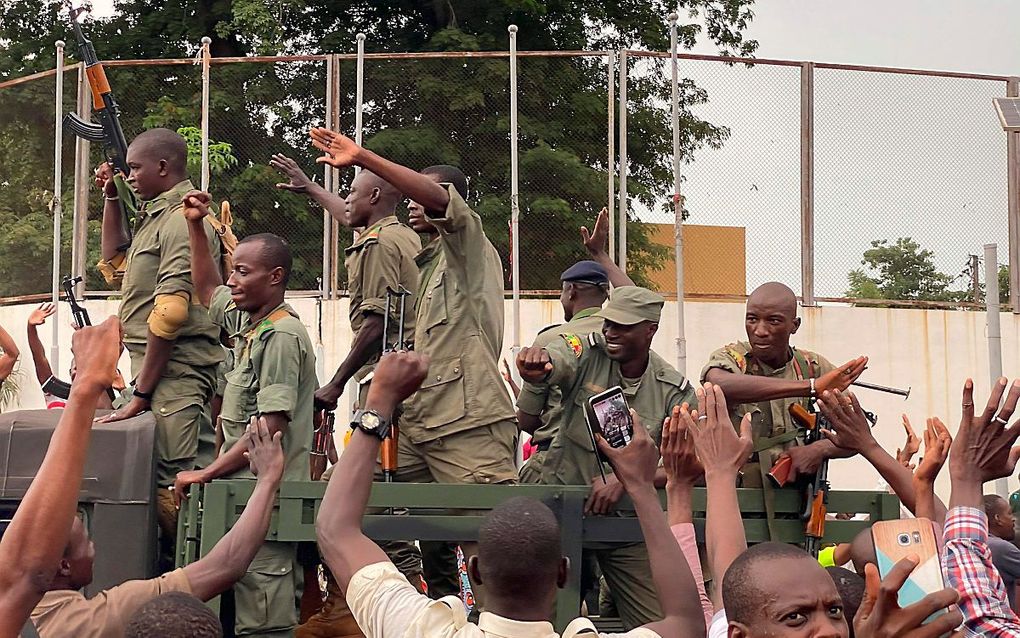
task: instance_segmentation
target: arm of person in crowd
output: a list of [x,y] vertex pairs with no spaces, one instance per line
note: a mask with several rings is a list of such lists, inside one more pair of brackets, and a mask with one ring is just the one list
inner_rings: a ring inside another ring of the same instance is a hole
[[277,183],[275,188],[294,193],[306,195],[330,213],[333,218],[349,228],[346,213],[346,200],[338,195],[327,190],[305,174],[294,160],[282,154],[275,154],[271,157],[270,165],[282,173],[288,178],[288,182]]
[[[515,382],[508,364],[504,357],[501,361],[501,375],[509,386],[515,400],[520,396],[521,391],[521,387]],[[522,427],[520,429],[530,433],[534,433],[534,430],[527,430]]]
[[653,483],[657,468],[659,455],[655,443],[635,412],[631,410],[635,435],[629,444],[621,448],[612,448],[605,439],[598,435],[596,441],[601,452],[608,461],[633,502],[647,549],[653,580],[664,619],[644,626],[662,636],[704,636],[706,632],[705,617],[692,571],[671,531]]
[[591,231],[586,227],[581,227],[582,242],[592,260],[602,265],[606,270],[611,284],[615,287],[636,285],[634,281],[613,261],[608,251],[609,231],[608,209],[602,208]]
[[693,414],[682,407],[680,413],[694,444],[698,457],[704,466],[707,494],[705,538],[709,565],[717,584],[713,593],[712,601],[716,609],[723,609],[721,581],[733,561],[748,548],[736,490],[737,479],[740,469],[747,461],[753,448],[749,413],[741,420],[739,437],[730,420],[725,397],[721,387],[708,383],[697,390],[699,408]]
[[833,429],[822,431],[830,443],[844,450],[862,455],[876,470],[890,486],[901,501],[911,512],[915,512],[917,507],[913,481],[913,474],[884,449],[876,440],[862,408],[853,393],[844,394],[838,391],[824,391],[819,402],[822,413]]
[[10,334],[0,325],[0,350],[2,350],[2,354],[0,354],[0,382],[6,379],[13,371],[20,356],[20,352],[16,344]]
[[865,566],[865,588],[857,614],[853,619],[847,618],[848,624],[852,623],[856,638],[897,638],[901,637],[936,638],[949,635],[963,621],[963,616],[958,609],[952,608],[928,622],[932,615],[956,603],[960,596],[953,589],[947,588],[929,594],[914,604],[901,608],[898,601],[899,591],[918,564],[916,557],[907,557],[895,564],[885,578],[881,580],[877,566],[870,563]]
[[209,308],[215,289],[224,284],[219,266],[209,250],[205,219],[210,214],[209,207],[211,196],[207,193],[199,191],[191,191],[185,195],[184,202],[185,206],[184,213],[188,223],[191,275],[194,295],[202,306]]
[[310,134],[314,146],[326,154],[315,161],[322,163],[326,163],[337,168],[359,166],[370,171],[389,183],[408,198],[421,204],[430,218],[446,211],[450,198],[449,191],[431,179],[411,169],[395,163],[360,146],[348,137],[325,128],[313,128]]
[[916,466],[911,463],[914,456],[919,451],[920,441],[913,429],[908,416],[902,413],[901,417],[906,436],[903,448],[897,448],[896,453],[896,460],[909,469],[914,472]]
[[237,521],[226,535],[200,560],[183,567],[193,595],[205,602],[228,589],[243,577],[256,553],[263,544],[269,528],[274,502],[284,472],[284,456],[281,444],[282,432],[272,433],[266,418],[253,418],[247,432],[247,448],[245,455],[257,479],[254,489]]
[[117,318],[110,317],[99,326],[83,328],[72,335],[72,352],[79,363],[77,377],[66,406],[54,431],[41,465],[0,542],[0,636],[16,636],[31,612],[46,591],[67,544],[78,501],[81,481],[90,441],[93,417],[100,396],[112,385],[121,348],[121,329]]
[[[667,519],[676,540],[682,550],[694,577],[705,618],[706,627],[711,625],[714,609],[713,603],[706,593],[693,520],[693,491],[695,482],[704,476],[704,469],[696,454],[693,437],[688,433],[687,424],[681,417],[681,406],[675,406],[663,425],[660,452],[666,477]],[[688,407],[685,402],[684,409]]]
[[939,529],[944,529],[946,510],[944,503],[936,497],[934,489],[935,480],[947,460],[952,442],[952,437],[947,428],[939,418],[928,418],[923,434],[925,447],[924,454],[913,474],[913,483],[916,506],[914,512],[915,516],[929,519],[936,523]]
[[37,380],[42,387],[54,376],[46,355],[44,346],[38,334],[38,326],[44,325],[47,318],[53,315],[56,311],[54,304],[48,302],[41,305],[30,314],[27,323],[27,338],[34,365]]
[[[316,521],[316,535],[324,561],[336,578],[341,589],[346,591],[353,576],[364,567],[389,560],[385,552],[362,532],[362,521],[370,493],[381,441],[377,436],[356,428],[330,479]],[[375,374],[363,408],[377,413],[384,419],[391,419],[395,408],[419,387],[428,370],[428,357],[416,353],[402,351],[385,354],[375,369]]]
[[119,197],[113,170],[105,161],[95,170],[95,180],[96,184],[104,194],[104,204],[101,229],[101,254],[102,260],[118,267],[117,261],[123,262],[124,253],[131,241],[129,231],[125,226],[123,208],[125,204]]
[[731,404],[753,403],[786,398],[807,397],[812,396],[812,380],[815,395],[819,396],[826,390],[834,390],[845,391],[863,373],[869,358],[861,356],[814,379],[784,379],[736,373],[736,362],[732,362],[733,370],[728,370],[722,367],[713,367],[703,372],[703,379],[720,386]]
[[1020,432],[1020,424],[1005,426],[1015,410],[1020,396],[1020,381],[1014,381],[1000,410],[1000,405],[1007,386],[1007,379],[1001,377],[996,383],[982,412],[975,416],[973,383],[969,378],[964,384],[961,422],[950,451],[949,463],[951,482],[950,510],[947,516],[944,534],[945,545],[944,566],[949,584],[960,593],[959,605],[964,617],[964,627],[968,635],[993,636],[1017,636],[1020,632],[1020,623],[1009,605],[1003,581],[993,564],[988,543],[988,523],[983,507],[982,487],[985,482],[1012,475],[1020,455],[1020,448],[1013,447]]

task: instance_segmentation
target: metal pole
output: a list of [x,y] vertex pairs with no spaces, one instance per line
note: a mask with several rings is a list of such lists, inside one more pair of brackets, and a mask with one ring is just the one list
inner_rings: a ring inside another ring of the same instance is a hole
[[[83,296],[87,285],[86,269],[89,189],[91,182],[89,161],[90,143],[83,138],[75,136],[75,161],[72,236],[72,253],[71,276],[83,278],[76,291],[78,295]],[[83,64],[79,64],[77,82],[77,113],[85,122],[90,120],[92,102]]]
[[619,84],[619,143],[620,155],[619,178],[620,183],[619,196],[618,266],[626,272],[627,248],[627,219],[628,215],[627,184],[628,165],[627,156],[627,51],[623,49],[620,53]]
[[970,272],[971,280],[972,301],[978,304],[982,303],[980,286],[979,263],[979,255],[969,255],[968,264],[968,268]]
[[673,13],[669,15],[671,51],[671,91],[672,113],[674,193],[673,197],[674,209],[675,242],[674,249],[677,302],[677,333],[676,342],[677,370],[686,376],[685,302],[683,231],[683,198],[681,194],[681,173],[680,126],[678,82],[678,15]]
[[520,244],[519,221],[518,154],[517,47],[517,36],[518,28],[515,24],[508,27],[510,53],[509,57],[510,99],[510,152],[511,174],[511,241],[512,245],[511,256],[511,274],[513,297],[512,305],[511,348],[515,356],[521,345],[520,338],[520,270],[519,266]]
[[[63,132],[62,122],[63,110],[63,75],[65,42],[59,39],[56,43],[55,129],[54,146],[54,179],[52,204],[53,222],[53,249],[51,291],[51,300],[55,307],[59,307],[61,234],[62,200],[62,154]],[[50,361],[53,369],[59,369],[58,329],[60,323],[55,316],[51,322],[51,346]]]
[[[990,387],[993,387],[998,378],[1002,376],[1002,363],[998,274],[997,244],[984,244],[987,327],[987,336],[990,382]],[[1008,480],[1004,478],[995,481],[995,492],[1003,497],[1008,497]]]
[[[356,35],[357,42],[356,81],[355,141],[359,146],[362,145],[363,135],[363,99],[364,77],[364,65],[365,43],[366,36],[363,32]],[[355,166],[355,176],[360,172],[360,167]]]
[[210,52],[211,38],[205,35],[201,40],[202,70],[202,93],[201,116],[201,190],[207,192],[209,188],[210,171],[209,160],[209,110],[210,88]]
[[814,288],[814,253],[813,249],[814,225],[814,62],[803,62],[801,66],[801,162],[800,166],[801,186],[801,292],[803,306],[816,306]]
[[614,51],[609,51],[607,55],[607,109],[608,113],[607,136],[608,155],[607,162],[607,182],[608,186],[607,207],[609,231],[609,254],[611,259],[615,261],[616,255],[616,222],[615,211],[616,207],[615,196],[614,168],[616,159],[615,154],[615,109],[616,55]]
[[[330,242],[332,218],[328,210],[324,206],[323,215],[322,275],[320,281],[320,296],[324,298],[328,297],[330,289],[330,280],[329,276],[330,266],[331,246]],[[329,55],[326,62],[325,103],[325,126],[331,128],[334,111],[334,77],[336,61],[333,55]],[[323,177],[323,185],[326,191],[334,193],[333,172],[332,168],[328,163],[323,163],[324,170]],[[321,313],[321,301],[319,308]]]
[[[1007,133],[1007,163],[1009,244],[1008,248],[1010,281],[1010,303],[1014,314],[1020,313],[1020,133]],[[1020,78],[1012,77],[1007,82],[1007,97],[1020,97]]]

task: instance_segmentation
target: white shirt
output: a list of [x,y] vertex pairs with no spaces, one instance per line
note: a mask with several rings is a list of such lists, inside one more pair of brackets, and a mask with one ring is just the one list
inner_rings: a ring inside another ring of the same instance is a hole
[[[451,596],[435,601],[418,592],[397,569],[393,564],[387,561],[365,566],[353,576],[348,587],[346,597],[352,614],[367,638],[560,638],[551,623],[517,621],[487,612],[481,613],[477,625],[468,622],[466,609],[459,597]],[[594,625],[584,617],[570,622],[562,638],[574,638],[579,635],[594,635]],[[642,627],[623,634],[597,634],[602,638],[662,638],[656,633]]]
[[714,615],[708,631],[708,638],[726,638],[728,634],[728,621],[725,610],[720,610]]

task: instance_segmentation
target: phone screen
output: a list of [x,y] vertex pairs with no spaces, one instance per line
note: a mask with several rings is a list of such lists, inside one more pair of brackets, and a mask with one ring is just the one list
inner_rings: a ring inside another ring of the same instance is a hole
[[591,398],[589,401],[603,436],[610,445],[615,448],[623,447],[629,444],[633,436],[633,424],[627,402],[619,387],[615,387]]

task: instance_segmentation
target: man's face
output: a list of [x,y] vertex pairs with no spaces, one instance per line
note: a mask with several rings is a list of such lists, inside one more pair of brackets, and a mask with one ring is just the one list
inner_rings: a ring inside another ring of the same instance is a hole
[[560,300],[561,305],[564,311],[564,320],[569,322],[572,318],[574,313],[573,307],[572,290],[572,286],[570,282],[563,282],[561,291]]
[[796,332],[801,321],[787,309],[766,299],[752,299],[748,301],[745,317],[745,327],[748,340],[755,356],[768,361],[781,361],[786,358],[789,347],[790,336]]
[[69,577],[72,586],[78,589],[91,583],[93,579],[93,569],[95,554],[94,544],[88,536],[85,526],[79,518],[75,516],[68,545],[64,558],[69,568]]
[[378,190],[371,186],[371,180],[365,172],[361,172],[354,180],[345,202],[345,212],[351,226],[357,228],[365,227],[371,215],[374,202],[378,200]]
[[234,254],[234,269],[225,284],[231,289],[231,297],[238,309],[250,312],[258,310],[272,299],[274,287],[280,280],[282,274],[279,268],[267,268],[261,254],[261,244],[256,241],[239,243]]
[[1008,541],[1013,541],[1016,535],[1015,528],[1016,518],[1005,499],[997,499],[997,508],[995,514],[990,522],[990,532],[994,535]]
[[748,626],[731,621],[730,638],[847,638],[849,634],[848,620],[844,619],[842,602],[830,575],[806,554],[804,558],[780,558],[759,561],[751,570],[752,577],[746,586],[759,587],[763,594],[764,602],[757,620]]
[[437,230],[434,225],[429,222],[425,214],[424,208],[418,203],[410,199],[407,206],[409,213],[409,226],[416,232],[422,234],[435,234]]
[[606,341],[606,353],[611,360],[622,362],[630,361],[644,357],[649,351],[653,337],[658,325],[648,321],[628,326],[605,320],[602,331]]
[[165,182],[167,175],[167,168],[165,160],[154,159],[154,154],[138,147],[129,145],[126,161],[131,172],[126,180],[141,200],[150,200],[161,194],[165,189]]

